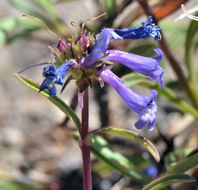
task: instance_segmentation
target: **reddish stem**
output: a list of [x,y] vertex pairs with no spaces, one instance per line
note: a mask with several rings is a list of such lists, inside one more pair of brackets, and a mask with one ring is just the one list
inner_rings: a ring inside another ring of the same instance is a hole
[[86,138],[88,134],[89,130],[88,122],[89,118],[88,116],[89,112],[88,97],[88,87],[85,91],[83,98],[82,118],[82,124],[81,141],[80,146],[82,155],[83,165],[83,186],[84,190],[92,190],[92,178],[91,171],[92,171],[91,167],[90,150],[91,146],[87,139]]

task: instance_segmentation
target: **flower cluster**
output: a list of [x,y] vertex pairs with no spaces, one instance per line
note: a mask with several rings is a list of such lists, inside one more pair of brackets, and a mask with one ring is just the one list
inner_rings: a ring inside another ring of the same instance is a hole
[[163,52],[159,49],[155,49],[156,57],[149,58],[138,55],[117,50],[108,50],[109,41],[112,39],[122,40],[127,39],[139,39],[154,38],[154,40],[158,40],[161,38],[160,33],[160,26],[152,23],[152,18],[150,16],[148,21],[142,22],[142,26],[125,29],[113,29],[105,28],[97,35],[95,37],[91,35],[86,35],[83,33],[78,37],[69,41],[60,40],[58,44],[57,49],[53,54],[53,61],[49,63],[50,65],[44,68],[43,72],[44,80],[40,87],[40,91],[47,89],[49,90],[51,96],[56,95],[56,89],[55,84],[63,85],[63,80],[67,71],[68,71],[73,79],[75,79],[80,92],[85,88],[90,85],[91,82],[96,79],[106,83],[112,86],[131,109],[140,115],[139,119],[135,124],[136,128],[141,129],[147,126],[148,130],[152,130],[155,126],[156,120],[157,105],[154,101],[157,96],[157,92],[155,90],[151,90],[150,97],[141,95],[133,91],[124,84],[119,77],[116,76],[109,68],[107,62],[111,61],[113,62],[117,62],[124,65],[134,71],[149,77],[151,80],[156,81],[160,80],[161,89],[164,87],[164,74],[163,70],[159,65],[159,64],[163,57]]

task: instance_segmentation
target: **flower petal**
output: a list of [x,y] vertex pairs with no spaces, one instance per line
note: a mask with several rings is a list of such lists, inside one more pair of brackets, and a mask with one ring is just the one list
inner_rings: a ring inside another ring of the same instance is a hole
[[54,77],[52,76],[50,76],[46,78],[42,83],[40,87],[39,92],[44,91],[42,90],[48,89],[50,93],[50,96],[52,96],[56,95],[56,91],[57,91],[55,86],[54,85]]
[[119,40],[128,39],[132,39],[149,38],[153,37],[156,40],[160,39],[160,34],[159,30],[161,30],[161,26],[152,24],[152,17],[149,17],[149,20],[145,22],[142,22],[142,26],[140,27],[135,27],[127,29],[110,29],[106,28],[102,30],[102,32],[97,35],[96,38],[96,42],[90,54],[86,56],[86,57],[82,59],[80,64],[84,67],[89,68],[94,66],[98,60],[104,56],[106,51],[107,50],[110,39],[121,39]]
[[51,65],[47,67],[44,67],[43,72],[44,73],[42,73],[45,78],[45,79],[42,83],[40,87],[40,88],[39,92],[44,91],[42,90],[48,89],[50,93],[50,96],[52,96],[56,95],[56,89],[55,84],[63,85],[63,78],[64,78],[67,71],[71,66],[75,64],[76,63],[72,60],[69,60],[61,65],[61,66],[56,69],[55,65]]
[[96,37],[96,42],[90,54],[88,55],[83,59],[82,59],[80,64],[85,67],[88,68],[93,67],[98,60],[99,59],[104,56],[105,53],[108,47],[108,46],[110,39],[123,39],[115,33],[114,32],[112,29],[103,29],[101,33],[99,33]]
[[140,119],[136,122],[135,126],[139,129],[141,129],[145,126],[149,124],[149,129],[153,127],[154,122],[156,118],[157,107],[156,103],[153,100],[157,97],[157,93],[155,90],[151,90],[150,97],[139,95],[141,94],[136,93],[126,86],[126,84],[121,81],[119,77],[118,77],[108,68],[104,66],[104,67],[99,70],[98,73],[102,81],[107,83],[113,87],[121,97],[128,106],[134,111],[139,114],[140,114]]
[[152,16],[149,16],[149,17],[148,21],[144,22],[142,22],[142,26],[141,27],[137,27],[126,29],[115,29],[114,32],[116,33],[124,39],[140,39],[144,38],[144,39],[153,37],[155,41],[156,40],[160,40],[161,38],[160,32],[159,32],[161,29],[160,25],[156,25],[152,23],[153,21]]
[[160,79],[162,89],[164,85],[164,73],[163,69],[159,66],[158,65],[162,59],[163,58],[163,54],[161,50],[159,49],[154,49],[155,53],[156,51],[157,56],[152,58],[142,56],[131,53],[129,53],[117,50],[109,50],[105,52],[109,55],[102,60],[105,61],[113,61],[118,62],[139,73],[150,77],[150,79],[154,81],[158,81]]

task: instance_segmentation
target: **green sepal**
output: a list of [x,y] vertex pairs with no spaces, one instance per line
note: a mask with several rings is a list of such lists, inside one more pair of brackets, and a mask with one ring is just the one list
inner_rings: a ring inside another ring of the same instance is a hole
[[65,49],[65,55],[67,60],[71,59],[72,58],[72,54],[70,50],[67,46],[66,44]]
[[56,61],[55,66],[56,64],[60,66],[61,65],[66,61],[63,54],[62,54],[58,48],[56,50],[56,56],[57,54]]
[[72,39],[71,44],[71,46],[74,58],[78,59],[76,58],[78,58],[78,54],[76,49],[76,45],[75,44],[74,39]]
[[80,41],[78,41],[76,47],[77,54],[78,58],[82,57],[83,53],[83,49],[81,44]]

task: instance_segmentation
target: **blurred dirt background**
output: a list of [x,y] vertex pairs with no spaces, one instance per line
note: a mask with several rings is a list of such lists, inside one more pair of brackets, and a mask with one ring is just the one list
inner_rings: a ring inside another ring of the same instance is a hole
[[[15,43],[2,47],[0,53],[1,60],[0,69],[0,152],[0,175],[9,177],[32,184],[39,182],[46,185],[46,189],[55,190],[60,189],[60,185],[65,178],[67,182],[66,186],[62,185],[61,189],[80,189],[82,181],[81,177],[81,159],[80,150],[72,136],[73,132],[69,129],[73,127],[68,123],[68,130],[60,126],[65,117],[63,113],[38,94],[20,84],[11,74],[14,73],[28,66],[50,60],[50,52],[44,41],[49,41],[50,46],[55,47],[57,42],[51,35],[44,32],[36,32],[34,35],[43,40],[37,41],[30,39],[17,40]],[[185,130],[188,135],[194,128],[188,126],[197,125],[192,116],[188,115],[183,116],[179,113],[175,112],[171,104],[159,97],[157,101],[159,107],[158,120],[161,132],[169,137],[178,134],[181,130]],[[115,126],[123,127],[135,130],[133,126],[137,116],[131,111],[127,107],[112,89],[108,87],[108,94],[102,98],[109,98],[109,115],[110,125]],[[89,0],[77,0],[72,2],[56,4],[59,13],[68,26],[71,19],[78,23],[81,20],[95,16],[95,12],[97,4],[93,1]],[[100,127],[99,110],[98,106],[95,100],[93,92],[91,92],[90,99],[90,125],[93,129]],[[106,176],[99,176],[95,175],[95,184],[98,180],[98,189],[109,190],[115,181],[119,181],[120,175],[116,173],[105,180]],[[0,17],[11,16],[20,16],[24,14],[14,8],[5,0],[0,0]],[[131,154],[134,143],[125,142],[122,144],[126,147],[124,149],[120,143],[120,138],[110,137],[110,139],[118,150],[126,154]],[[159,140],[159,134],[157,129],[152,133],[145,130],[140,132],[150,139],[153,139],[160,152],[164,152],[165,144]],[[23,74],[41,83],[43,79],[41,73],[42,69],[38,67],[30,70]],[[72,96],[75,90],[74,84],[71,83],[60,97],[69,104]],[[194,130],[194,136],[189,142],[190,146],[194,147],[198,146],[197,138],[198,134],[198,130]],[[179,148],[183,142],[183,136],[177,136],[175,143]],[[166,66],[165,76],[172,77],[174,76]],[[182,11],[178,11],[168,19],[173,20]],[[180,51],[178,57],[184,52]],[[71,184],[77,186],[72,188]],[[79,114],[79,107],[76,112]]]

